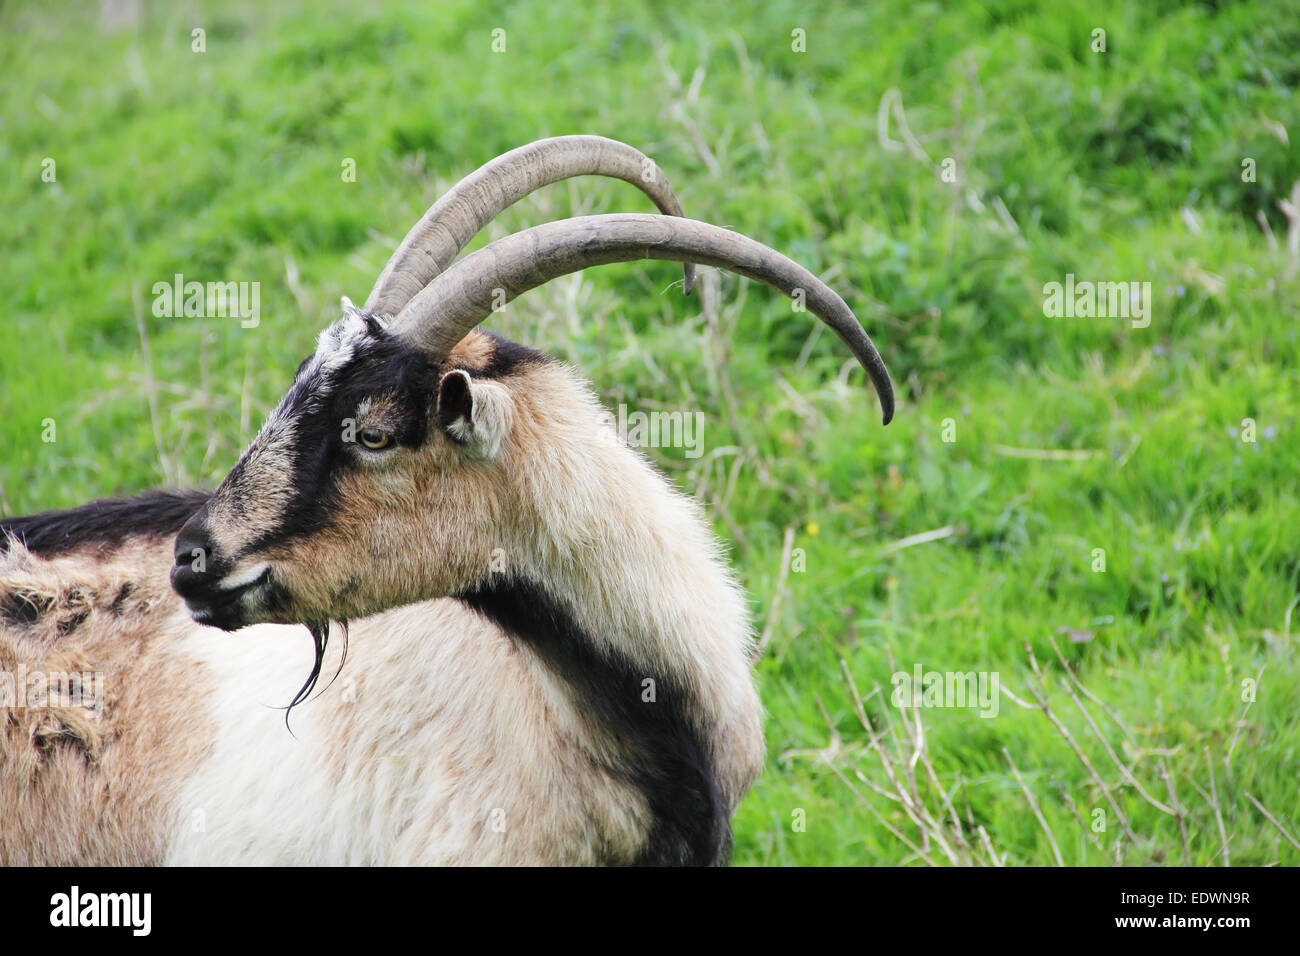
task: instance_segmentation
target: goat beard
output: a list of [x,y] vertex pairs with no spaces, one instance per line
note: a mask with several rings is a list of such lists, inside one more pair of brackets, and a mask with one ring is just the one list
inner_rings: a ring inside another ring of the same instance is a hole
[[338,669],[321,693],[331,686],[341,672],[346,661],[348,642],[348,620],[332,621],[326,620],[321,622],[308,622],[304,623],[313,641],[314,649],[314,662],[310,674],[291,702],[284,708],[286,727],[292,732],[289,722],[290,713],[294,707],[307,701],[315,689],[320,677],[333,623],[338,623],[341,629],[343,638],[343,649]]

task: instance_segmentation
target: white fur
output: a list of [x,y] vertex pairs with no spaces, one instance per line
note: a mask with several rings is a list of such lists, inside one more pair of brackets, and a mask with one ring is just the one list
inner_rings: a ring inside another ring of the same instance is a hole
[[267,562],[259,562],[245,569],[232,572],[219,582],[219,588],[224,591],[233,590],[255,581],[265,573],[270,566]]
[[[346,668],[332,686],[291,713],[292,736],[285,728],[282,706],[292,698],[311,663],[310,642],[303,628],[260,624],[231,634],[199,627],[186,641],[211,674],[211,693],[205,703],[219,722],[209,757],[176,802],[166,862],[181,865],[339,865],[555,862],[595,862],[602,846],[613,845],[632,855],[646,812],[637,793],[616,783],[588,780],[574,787],[586,759],[571,738],[581,724],[555,687],[537,695],[529,667],[506,636],[452,601],[432,601],[382,614],[353,624]],[[324,669],[322,687],[336,671],[342,636],[336,631]]]

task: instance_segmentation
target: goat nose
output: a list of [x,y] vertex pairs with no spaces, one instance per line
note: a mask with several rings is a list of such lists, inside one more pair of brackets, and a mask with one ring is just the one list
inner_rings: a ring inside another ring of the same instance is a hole
[[180,565],[188,565],[192,562],[206,562],[212,551],[212,544],[210,538],[201,526],[196,526],[192,520],[182,527],[176,538],[174,546],[175,564]]
[[180,531],[175,543],[175,563],[170,574],[172,587],[184,598],[196,598],[211,595],[225,572],[221,562],[215,552],[211,539],[199,528],[192,528],[188,525]]

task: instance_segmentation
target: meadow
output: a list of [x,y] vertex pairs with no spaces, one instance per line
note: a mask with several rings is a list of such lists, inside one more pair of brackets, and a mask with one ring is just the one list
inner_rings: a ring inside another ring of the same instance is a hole
[[[733,228],[791,255],[846,297],[888,362],[901,398],[896,420],[884,429],[864,373],[814,318],[767,288],[709,269],[690,298],[673,264],[647,262],[590,269],[519,298],[489,326],[577,366],[612,409],[701,413],[703,450],[647,449],[682,490],[701,499],[752,599],[769,754],[767,768],[736,814],[736,864],[1300,864],[1300,494],[1300,153],[1300,8],[1293,2],[1107,4],[1082,0],[808,5],[780,0],[722,11],[695,3],[357,3],[274,2],[0,5],[0,329],[0,515],[22,514],[165,486],[214,486],[229,469],[347,294],[360,302],[399,239],[444,187],[499,153],[542,136],[589,131],[625,141],[654,156],[692,217]],[[588,179],[551,187],[507,212],[470,247],[550,218],[650,208],[631,186]],[[157,316],[153,287],[175,277],[260,284],[260,321]],[[996,675],[993,709],[894,700],[894,674]],[[1045,286],[1068,282],[1131,283],[1141,315],[1050,315]]]

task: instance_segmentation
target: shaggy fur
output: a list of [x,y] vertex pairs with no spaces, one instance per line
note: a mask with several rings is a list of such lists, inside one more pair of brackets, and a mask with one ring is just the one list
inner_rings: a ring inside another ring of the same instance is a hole
[[147,535],[119,543],[108,557],[87,549],[51,560],[41,559],[15,543],[0,558],[0,602],[8,611],[0,617],[0,675],[87,675],[71,702],[45,692],[29,679],[0,705],[0,865],[129,865],[161,861],[174,831],[173,808],[184,781],[198,770],[216,727],[200,701],[206,675],[177,639],[195,627],[166,583],[170,542],[165,538]]

